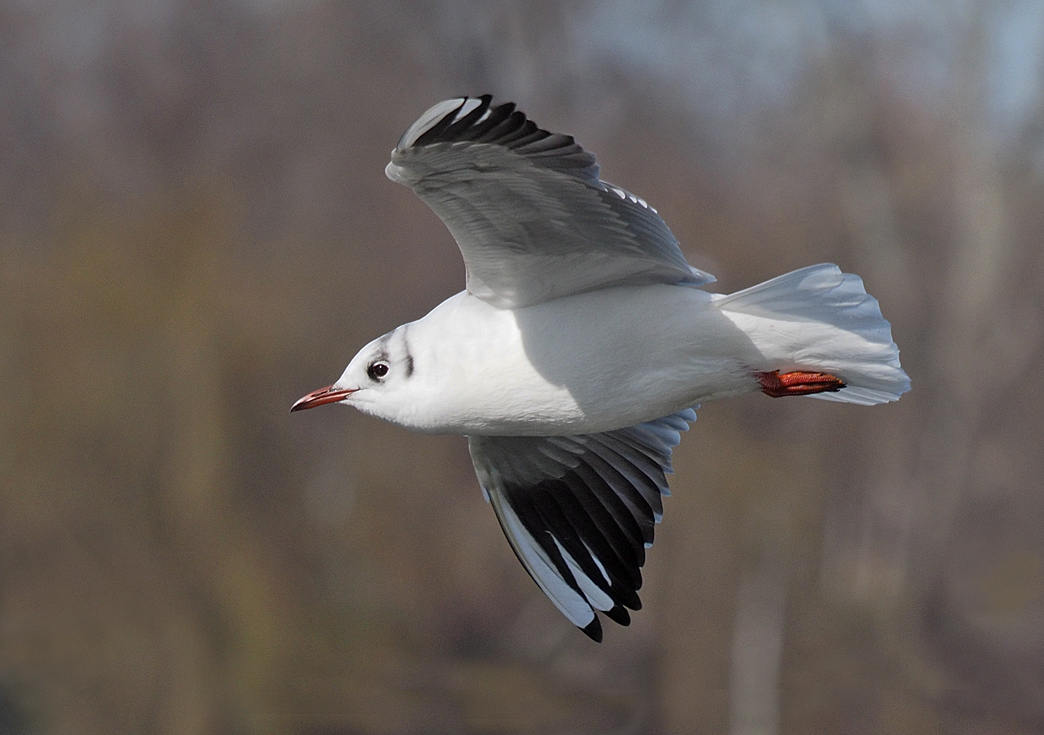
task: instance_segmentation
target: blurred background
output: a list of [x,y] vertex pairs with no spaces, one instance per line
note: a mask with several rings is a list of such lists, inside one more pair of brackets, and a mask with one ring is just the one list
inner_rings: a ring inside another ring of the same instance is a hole
[[[1044,2],[1040,0],[867,0],[515,2],[275,0],[2,0],[0,11],[0,734],[221,733],[311,735],[446,733],[1020,734],[1044,732],[1044,495],[1041,488],[1044,353]],[[646,197],[669,222],[692,263],[716,273],[725,292],[825,260],[861,275],[888,317],[914,387],[899,403],[872,408],[754,396],[706,406],[676,452],[674,488],[645,570],[644,609],[596,646],[559,615],[518,565],[477,485],[462,437],[418,436],[338,407],[289,416],[293,400],[334,380],[359,347],[463,288],[463,265],[448,232],[411,192],[384,179],[383,168],[400,133],[433,103],[448,96],[489,92],[515,102],[545,128],[570,133],[599,156],[604,178]]]

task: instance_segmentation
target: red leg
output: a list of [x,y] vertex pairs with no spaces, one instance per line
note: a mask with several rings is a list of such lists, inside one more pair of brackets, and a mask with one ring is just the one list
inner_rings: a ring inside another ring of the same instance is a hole
[[782,374],[777,371],[755,373],[756,378],[762,387],[762,392],[772,397],[796,396],[813,394],[823,392],[835,392],[845,387],[845,383],[838,377],[825,373],[796,371]]

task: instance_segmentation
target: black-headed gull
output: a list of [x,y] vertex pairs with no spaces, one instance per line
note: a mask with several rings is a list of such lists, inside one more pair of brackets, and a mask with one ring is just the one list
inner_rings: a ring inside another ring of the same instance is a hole
[[702,401],[760,391],[775,397],[798,395],[866,405],[893,401],[910,388],[887,322],[859,278],[828,264],[805,268],[726,296],[700,290],[715,278],[688,265],[672,233],[653,208],[629,192],[600,180],[596,160],[569,136],[542,131],[511,103],[494,105],[488,96],[445,100],[425,112],[400,138],[385,173],[414,190],[446,224],[461,249],[467,270],[467,287],[419,320],[399,327],[361,349],[334,384],[299,399],[291,411],[339,402],[415,431],[466,434],[477,477],[514,552],[540,588],[569,620],[596,641],[603,636],[597,610],[624,626],[640,605],[641,568],[661,516],[672,452]]

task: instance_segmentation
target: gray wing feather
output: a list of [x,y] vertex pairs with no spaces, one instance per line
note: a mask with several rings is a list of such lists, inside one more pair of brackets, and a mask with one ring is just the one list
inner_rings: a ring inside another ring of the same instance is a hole
[[599,168],[593,156],[576,144],[572,137],[541,130],[510,103],[493,106],[489,97],[449,99],[431,108],[405,132],[393,152],[386,173],[392,180],[411,187],[445,223],[461,249],[467,269],[469,292],[498,306],[513,308],[533,304],[563,295],[611,285],[661,283],[701,285],[714,281],[713,276],[688,266],[671,231],[652,207],[637,197],[598,178]]
[[597,641],[603,635],[596,609],[622,625],[629,624],[629,610],[640,609],[641,568],[645,560],[645,551],[653,542],[654,525],[662,518],[662,495],[668,494],[666,475],[671,472],[671,451],[696,415],[692,409],[613,432],[572,436],[530,437],[469,436],[469,447],[478,478],[516,555],[539,587],[568,619]]

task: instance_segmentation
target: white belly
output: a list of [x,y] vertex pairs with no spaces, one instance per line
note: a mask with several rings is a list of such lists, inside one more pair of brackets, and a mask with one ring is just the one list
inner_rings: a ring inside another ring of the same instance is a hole
[[675,286],[646,286],[608,289],[570,296],[514,311],[498,309],[465,293],[456,295],[410,327],[411,333],[424,334],[425,349],[418,356],[417,374],[425,373],[415,412],[400,417],[399,423],[421,431],[493,435],[561,435],[612,430],[669,414],[710,399],[750,392],[758,387],[751,374],[763,360],[746,335],[710,304],[714,296],[695,289]]

